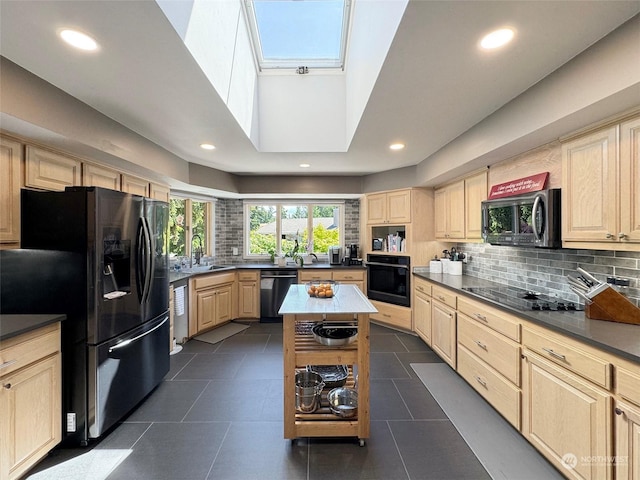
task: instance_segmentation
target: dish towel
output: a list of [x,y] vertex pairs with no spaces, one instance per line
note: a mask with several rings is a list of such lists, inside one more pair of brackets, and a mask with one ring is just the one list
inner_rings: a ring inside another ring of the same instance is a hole
[[186,286],[181,286],[174,289],[174,311],[176,316],[184,315],[185,311],[184,296],[185,298],[185,290]]

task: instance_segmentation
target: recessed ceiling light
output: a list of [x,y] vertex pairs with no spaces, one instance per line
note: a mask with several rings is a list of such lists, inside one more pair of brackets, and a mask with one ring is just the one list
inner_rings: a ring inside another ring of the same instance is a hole
[[309,168],[310,166],[311,165],[307,163],[306,163],[299,164],[299,167],[304,168]]
[[59,32],[60,37],[67,43],[72,46],[79,49],[87,51],[92,51],[97,50],[98,46],[97,42],[91,37],[81,32],[75,30],[69,29],[64,29]]
[[405,148],[405,144],[401,143],[395,143],[393,144],[392,144],[388,147],[392,150],[401,150]]
[[481,39],[480,44],[481,48],[488,50],[496,49],[505,45],[511,41],[515,35],[515,31],[511,28],[501,28],[490,33],[486,35]]
[[214,150],[216,147],[212,144],[207,143],[203,143],[199,146],[203,149],[208,150]]

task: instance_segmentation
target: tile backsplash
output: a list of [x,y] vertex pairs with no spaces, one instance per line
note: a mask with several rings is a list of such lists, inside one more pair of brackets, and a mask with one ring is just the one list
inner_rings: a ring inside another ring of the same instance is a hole
[[457,245],[459,251],[465,252],[469,258],[463,273],[469,275],[521,288],[533,290],[552,291],[577,302],[578,298],[570,289],[565,278],[567,274],[576,274],[576,268],[580,267],[592,274],[601,281],[606,281],[608,276],[622,277],[631,280],[627,295],[633,303],[640,306],[640,252],[622,252],[575,249],[555,249],[551,250],[534,248],[497,246],[481,243],[461,243]]

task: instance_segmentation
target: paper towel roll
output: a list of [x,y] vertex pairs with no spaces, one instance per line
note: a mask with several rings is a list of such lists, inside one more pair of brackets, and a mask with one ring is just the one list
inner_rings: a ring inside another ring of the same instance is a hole
[[442,263],[442,272],[443,274],[447,274],[450,273],[449,270],[449,266],[451,263],[452,262],[448,259],[443,258],[439,261]]
[[174,311],[176,316],[180,316],[185,314],[185,290],[186,286],[181,286],[174,289]]

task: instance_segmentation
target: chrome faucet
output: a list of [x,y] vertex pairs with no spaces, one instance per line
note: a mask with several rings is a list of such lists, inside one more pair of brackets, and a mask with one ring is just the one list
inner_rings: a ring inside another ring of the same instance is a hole
[[203,255],[203,250],[202,241],[201,237],[197,234],[192,235],[191,243],[193,247],[193,243],[196,238],[198,239],[199,246],[192,254],[190,258],[190,267],[193,267],[193,258],[195,255],[195,261],[196,265],[200,265],[200,260]]

